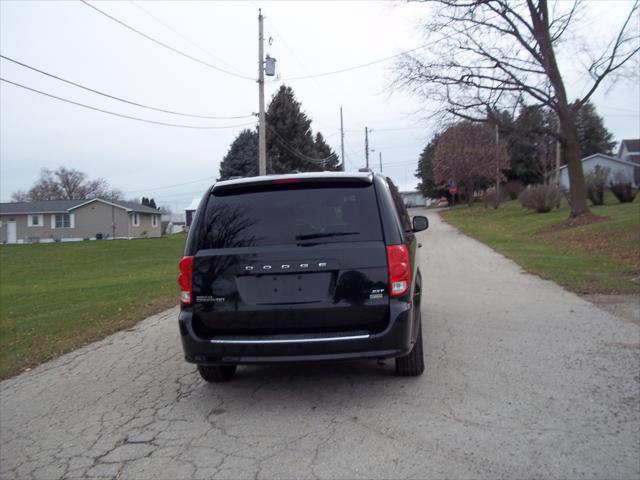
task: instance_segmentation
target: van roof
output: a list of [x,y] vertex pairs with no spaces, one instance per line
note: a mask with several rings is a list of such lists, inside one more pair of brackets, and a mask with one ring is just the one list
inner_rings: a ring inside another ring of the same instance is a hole
[[271,175],[248,177],[237,179],[227,180],[216,182],[212,187],[210,191],[232,189],[236,187],[246,187],[255,185],[275,183],[320,182],[326,181],[329,182],[353,181],[367,183],[373,183],[373,174],[370,172],[307,172],[302,173],[275,175]]

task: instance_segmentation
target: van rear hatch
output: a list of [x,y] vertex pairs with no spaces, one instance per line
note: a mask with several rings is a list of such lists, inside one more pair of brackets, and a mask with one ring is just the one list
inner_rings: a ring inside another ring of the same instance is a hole
[[361,178],[315,181],[279,180],[214,189],[199,214],[195,232],[197,249],[193,266],[193,297],[194,327],[199,337],[210,338],[223,336],[301,334],[327,332],[379,332],[387,326],[389,305],[387,261],[374,184]]

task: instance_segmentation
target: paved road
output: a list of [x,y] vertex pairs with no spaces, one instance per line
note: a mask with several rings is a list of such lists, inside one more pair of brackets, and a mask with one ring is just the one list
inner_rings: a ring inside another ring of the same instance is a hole
[[0,478],[15,478],[235,478],[638,478],[640,474],[640,327],[613,316],[546,281],[522,272],[516,265],[482,245],[462,235],[432,216],[432,228],[423,234],[423,277],[426,283],[423,314],[427,371],[417,380],[393,377],[393,362],[267,367],[242,367],[235,382],[214,387],[201,381],[192,367],[182,361],[174,309],[148,319],[130,331],[119,333],[0,384]]

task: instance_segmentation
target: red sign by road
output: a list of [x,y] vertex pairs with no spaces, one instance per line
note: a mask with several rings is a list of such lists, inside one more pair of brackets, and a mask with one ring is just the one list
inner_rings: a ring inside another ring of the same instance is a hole
[[453,186],[449,188],[449,193],[453,195],[457,193],[457,187],[455,186]]

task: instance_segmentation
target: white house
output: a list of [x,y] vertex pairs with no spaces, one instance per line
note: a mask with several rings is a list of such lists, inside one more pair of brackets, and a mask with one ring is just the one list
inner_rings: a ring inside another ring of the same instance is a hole
[[192,222],[194,214],[198,207],[200,202],[200,198],[194,198],[191,203],[185,210],[186,227],[189,228]]
[[162,214],[161,219],[162,228],[163,234],[172,234],[184,232],[186,228],[184,215],[181,213],[172,213],[168,214]]
[[[624,178],[631,182],[636,186],[639,184],[637,171],[640,170],[640,165],[633,162],[603,154],[597,153],[582,159],[583,169],[584,173],[586,174],[594,170],[597,165],[609,169],[609,173],[608,182],[615,181],[620,175]],[[569,180],[569,173],[566,165],[560,168],[560,182],[562,186],[568,189],[570,185]]]
[[[618,154],[618,158],[627,161],[640,165],[640,139],[623,139],[621,143],[620,148]],[[635,179],[636,185],[640,185],[640,169],[636,169],[635,174]]]
[[424,207],[427,203],[427,201],[420,191],[414,190],[416,191],[399,191],[400,195],[406,207]]

